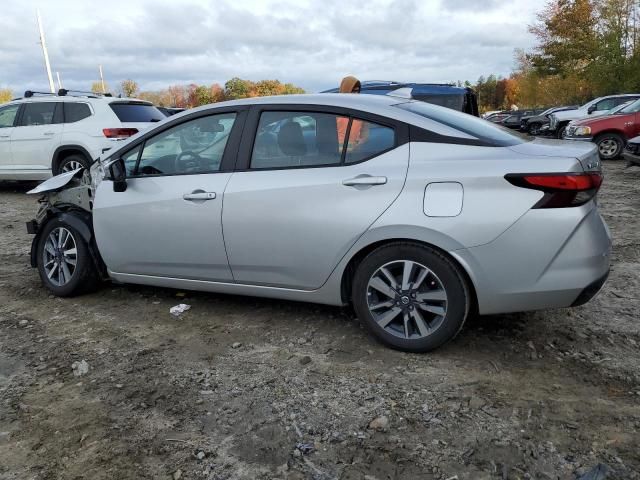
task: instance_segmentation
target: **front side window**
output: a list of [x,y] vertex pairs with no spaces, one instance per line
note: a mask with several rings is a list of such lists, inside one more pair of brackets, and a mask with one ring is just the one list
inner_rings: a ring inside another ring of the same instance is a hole
[[[137,156],[136,149],[123,156],[127,170],[133,176],[191,174],[209,173],[219,171],[227,142],[236,118],[236,113],[227,113],[194,119],[168,129],[145,141],[141,154]],[[133,170],[129,169],[135,157],[138,163]]]
[[261,113],[250,165],[252,169],[264,169],[321,166],[336,166],[346,163],[355,163],[372,157],[394,147],[395,143],[395,133],[393,129],[346,116],[316,112],[289,112],[276,111]]
[[19,126],[29,126],[48,125],[56,122],[54,120],[54,115],[57,102],[42,102],[38,103],[25,103]]
[[600,101],[596,105],[596,111],[605,111],[609,110],[613,108],[618,104],[615,98],[611,98]]
[[14,127],[14,122],[20,105],[9,105],[0,109],[0,128]]

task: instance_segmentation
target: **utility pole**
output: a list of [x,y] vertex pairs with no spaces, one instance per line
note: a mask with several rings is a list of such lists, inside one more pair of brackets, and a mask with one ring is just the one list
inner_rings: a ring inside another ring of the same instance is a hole
[[40,37],[40,41],[43,51],[44,59],[49,82],[51,93],[55,93],[55,88],[50,65],[48,53],[47,51],[45,38],[41,20],[39,9],[37,11],[37,19],[39,30]]
[[102,65],[99,65],[99,71],[101,83],[102,91],[102,93],[106,93],[106,90],[103,75]]
[[63,87],[60,76],[59,72],[56,72],[57,80],[58,84],[58,88],[60,89],[64,88]]

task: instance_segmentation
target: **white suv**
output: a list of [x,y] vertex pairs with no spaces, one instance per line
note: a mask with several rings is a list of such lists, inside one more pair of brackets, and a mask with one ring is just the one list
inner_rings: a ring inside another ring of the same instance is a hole
[[92,94],[72,95],[66,90],[61,90],[56,94],[38,94],[29,91],[25,92],[25,96],[0,106],[0,180],[41,180],[81,166],[89,166],[105,149],[113,146],[113,142],[127,138],[157,122],[166,119],[165,115],[150,103],[141,100]]

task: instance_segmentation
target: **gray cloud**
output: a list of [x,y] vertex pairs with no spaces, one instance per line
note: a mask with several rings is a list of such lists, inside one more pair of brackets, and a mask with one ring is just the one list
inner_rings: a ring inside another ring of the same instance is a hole
[[[159,89],[175,83],[220,83],[234,76],[253,79],[274,78],[300,85],[312,92],[334,86],[344,74],[352,73],[363,79],[387,79],[434,82],[462,79],[475,80],[481,74],[509,74],[513,61],[513,49],[530,47],[532,41],[526,27],[532,17],[532,8],[523,0],[511,0],[509,7],[493,10],[498,1],[470,2],[451,0],[441,3],[412,0],[374,0],[366,4],[345,5],[334,0],[322,2],[255,1],[247,2],[191,0],[187,1],[111,0],[108,9],[98,9],[78,0],[61,0],[41,8],[53,70],[61,72],[66,87],[87,89],[98,76],[97,65],[103,64],[107,82],[113,87],[126,78],[134,78],[143,89]],[[43,88],[47,85],[35,20],[35,7],[16,0],[4,0],[4,13],[0,20],[0,86],[8,86],[19,92],[27,88]]]

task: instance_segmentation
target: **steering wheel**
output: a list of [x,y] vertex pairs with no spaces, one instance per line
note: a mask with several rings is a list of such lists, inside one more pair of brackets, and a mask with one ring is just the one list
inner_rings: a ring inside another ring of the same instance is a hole
[[197,153],[192,151],[184,151],[179,154],[175,157],[174,163],[175,171],[179,173],[187,173],[191,172],[195,170],[202,170],[206,169],[206,164],[205,166],[206,159],[202,157]]

